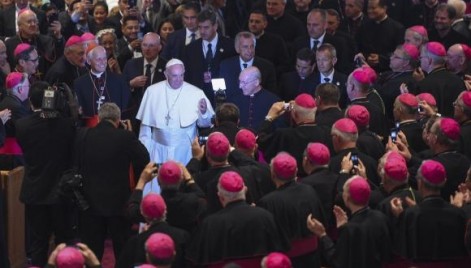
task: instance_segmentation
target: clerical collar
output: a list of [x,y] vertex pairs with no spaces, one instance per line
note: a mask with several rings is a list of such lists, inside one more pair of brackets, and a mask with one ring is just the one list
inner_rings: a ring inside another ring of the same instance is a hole
[[90,70],[91,74],[97,77],[97,78],[101,78],[101,77],[104,72],[97,73],[92,70]]
[[375,21],[375,23],[379,24],[386,20],[388,18],[387,14],[385,17],[378,21]]
[[256,94],[261,91],[262,88],[260,87],[258,90],[248,96],[252,98],[255,97]]
[[256,39],[258,39],[263,36],[265,32],[264,33],[264,29],[259,35],[256,35]]
[[413,123],[416,123],[416,120],[414,119],[407,119],[409,120],[404,120],[399,123],[399,125],[405,125]]

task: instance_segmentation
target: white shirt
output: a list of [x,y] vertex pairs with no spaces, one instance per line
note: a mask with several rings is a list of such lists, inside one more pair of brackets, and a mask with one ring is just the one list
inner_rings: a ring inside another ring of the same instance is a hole
[[143,66],[143,71],[144,71],[143,75],[146,75],[146,65],[150,63],[152,65],[151,68],[151,80],[150,78],[151,83],[151,85],[154,77],[154,75],[156,70],[155,69],[157,64],[158,58],[158,57],[151,62],[148,62],[144,57]]

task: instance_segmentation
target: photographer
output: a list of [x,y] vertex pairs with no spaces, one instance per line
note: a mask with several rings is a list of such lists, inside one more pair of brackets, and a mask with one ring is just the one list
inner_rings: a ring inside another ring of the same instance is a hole
[[31,265],[41,267],[47,263],[47,259],[50,236],[54,234],[56,244],[70,240],[73,236],[71,225],[67,222],[69,209],[59,197],[58,185],[62,172],[71,166],[72,147],[75,134],[75,129],[72,120],[58,116],[54,118],[43,118],[41,109],[45,90],[50,86],[45,82],[37,82],[32,85],[29,92],[29,98],[34,113],[18,120],[16,124],[16,134],[17,140],[23,151],[25,163],[25,173],[20,194],[20,201],[25,204],[25,213],[27,233],[29,234],[29,240],[26,247],[26,253],[31,259]]
[[[129,171],[131,163],[135,174],[140,174],[149,160],[149,155],[146,149],[133,133],[132,131],[118,128],[122,124],[120,120],[121,111],[116,104],[107,102],[101,106],[98,112],[99,124],[87,130],[83,142],[77,141],[76,146],[81,149],[81,161],[80,171],[83,176],[83,189],[85,198],[91,208],[80,214],[80,232],[82,241],[87,244],[100,260],[103,256],[105,240],[109,234],[113,242],[114,255],[119,256],[122,248],[129,237],[131,226],[124,213],[127,201],[131,194]],[[78,133],[77,137],[81,136],[82,132]]]

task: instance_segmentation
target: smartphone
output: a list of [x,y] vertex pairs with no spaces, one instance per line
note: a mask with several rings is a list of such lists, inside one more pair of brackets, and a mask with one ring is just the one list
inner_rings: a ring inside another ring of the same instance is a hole
[[358,166],[359,164],[358,155],[356,153],[352,153],[351,156],[351,158],[350,158],[353,164],[353,166]]
[[198,139],[200,145],[205,145],[208,139],[208,136],[199,136]]
[[284,103],[284,108],[286,111],[290,111],[292,107],[290,103]]
[[393,143],[396,143],[397,138],[397,134],[398,132],[396,128],[392,128],[390,133],[391,139]]

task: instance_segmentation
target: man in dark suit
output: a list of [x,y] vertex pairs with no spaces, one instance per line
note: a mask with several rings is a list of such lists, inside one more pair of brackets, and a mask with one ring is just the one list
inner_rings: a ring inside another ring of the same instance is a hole
[[162,57],[169,60],[175,58],[182,59],[183,55],[183,51],[186,46],[192,42],[200,38],[198,29],[197,16],[201,10],[200,5],[195,2],[188,2],[188,3],[181,5],[182,9],[182,20],[185,27],[174,32],[169,35],[166,45],[163,50],[161,54]]
[[266,0],[266,11],[268,24],[265,31],[279,34],[284,40],[288,46],[291,46],[293,42],[298,36],[302,36],[304,33],[303,25],[302,22],[292,15],[286,12],[286,0]]
[[149,33],[144,36],[141,44],[141,48],[143,56],[138,58],[128,60],[123,71],[126,81],[128,81],[131,92],[130,117],[135,124],[133,126],[133,130],[139,131],[139,124],[134,119],[141,102],[144,93],[147,87],[158,82],[165,80],[164,72],[167,61],[158,55],[161,49],[160,37],[155,33]]
[[231,99],[233,94],[240,94],[238,77],[241,71],[247,67],[254,66],[260,70],[262,77],[262,87],[279,96],[276,79],[276,74],[274,65],[269,61],[259,57],[255,56],[255,52],[256,40],[254,35],[249,32],[241,32],[236,35],[235,42],[235,46],[236,52],[240,55],[224,59],[220,65],[220,72],[219,76],[225,79],[226,85],[226,94],[228,99]]
[[72,159],[72,153],[75,130],[73,121],[69,118],[43,118],[41,110],[44,92],[49,86],[46,82],[38,82],[31,87],[29,100],[36,112],[17,121],[16,126],[17,139],[23,151],[25,162],[25,173],[20,194],[20,201],[25,204],[26,227],[30,236],[27,251],[28,255],[31,259],[31,264],[38,266],[44,266],[47,262],[48,251],[51,235],[54,234],[56,244],[68,242],[73,239],[72,224],[66,219],[69,219],[68,204],[59,198],[58,191],[59,180],[63,171],[71,167]]
[[139,21],[138,17],[129,15],[123,18],[122,30],[123,36],[119,39],[117,44],[118,48],[118,60],[121,70],[123,70],[126,63],[129,59],[135,58],[142,57],[141,46],[141,42],[142,40],[138,38],[139,28]]
[[471,41],[452,28],[452,23],[456,16],[456,11],[453,6],[443,3],[438,6],[435,13],[434,22],[434,27],[429,30],[429,41],[436,41],[442,43],[445,47],[447,49],[453,45],[462,43],[467,45]]
[[336,48],[338,54],[337,56],[339,69],[341,72],[348,73],[353,69],[353,59],[346,58],[354,53],[350,52],[346,53],[350,48],[348,48],[344,40],[333,36],[326,32],[327,26],[327,11],[320,9],[314,9],[310,11],[307,20],[307,28],[308,36],[302,36],[296,39],[293,44],[293,52],[296,53],[300,49],[306,47],[310,48],[311,50],[315,51],[323,44],[328,43],[332,45]]
[[121,110],[127,109],[129,104],[130,94],[128,83],[126,83],[124,76],[106,70],[107,62],[106,52],[104,48],[99,45],[88,52],[87,59],[88,62],[91,66],[91,70],[84,75],[74,81],[74,89],[76,93],[79,104],[81,108],[83,117],[88,118],[95,117],[101,106],[106,102],[112,102],[119,106]]
[[201,37],[202,38],[189,44],[185,49],[184,61],[186,69],[185,75],[186,81],[202,89],[214,107],[214,93],[211,83],[211,79],[219,76],[219,66],[221,61],[226,58],[236,55],[233,42],[231,39],[220,35],[217,32],[218,25],[216,21],[216,14],[210,10],[203,10],[198,16],[198,26]]
[[17,24],[19,15],[19,11],[24,9],[28,9],[32,11],[36,14],[38,23],[37,24],[39,27],[41,34],[47,34],[48,30],[48,26],[45,13],[41,10],[35,7],[30,5],[28,0],[16,0],[15,2],[16,4],[0,11],[0,37],[10,37],[15,36],[19,29]]
[[87,244],[100,260],[104,251],[104,242],[109,232],[113,242],[114,255],[119,256],[122,248],[129,237],[130,225],[124,214],[126,205],[131,193],[129,177],[129,170],[131,163],[135,174],[140,174],[149,160],[149,156],[147,150],[132,132],[119,128],[121,111],[115,103],[105,103],[98,111],[99,122],[97,126],[87,131],[83,144],[76,143],[78,148],[82,148],[81,171],[84,178],[83,183],[84,194],[90,206],[88,210],[81,213],[80,222],[80,230],[82,241]]
[[282,75],[281,80],[279,84],[279,90],[281,98],[287,102],[295,99],[299,94],[304,93],[313,94],[316,86],[318,84],[314,73],[315,63],[315,54],[308,48],[302,48],[297,52],[296,57],[295,71],[289,72]]
[[280,78],[283,73],[287,71],[292,69],[290,60],[289,51],[285,42],[278,34],[273,33],[264,31],[268,24],[265,12],[255,10],[250,13],[250,16],[248,22],[248,27],[249,31],[253,33],[256,37],[256,44],[255,51],[256,55],[260,57],[268,60],[273,63],[276,69],[277,78]]
[[337,62],[337,51],[334,46],[328,43],[325,43],[318,47],[316,54],[316,59],[318,72],[315,75],[317,81],[316,85],[324,83],[330,83],[334,84],[339,88],[340,96],[339,104],[341,108],[345,108],[349,102],[347,93],[346,88],[347,75],[338,71],[334,67]]

